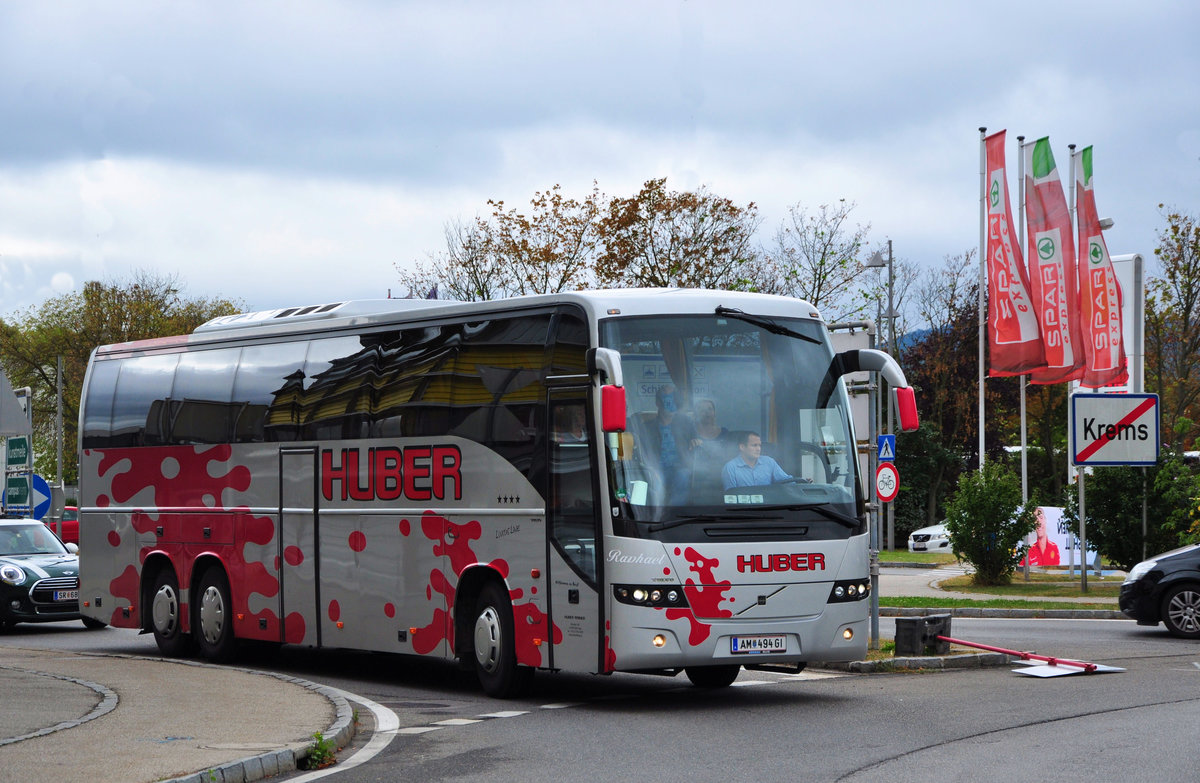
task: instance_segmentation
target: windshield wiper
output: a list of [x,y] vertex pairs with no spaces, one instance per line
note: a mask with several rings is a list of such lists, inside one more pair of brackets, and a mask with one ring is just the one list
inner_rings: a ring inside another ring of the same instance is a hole
[[845,514],[834,509],[828,501],[818,503],[785,504],[757,507],[763,510],[772,510],[776,511],[787,510],[812,510],[817,512],[822,516],[852,529],[857,528],[860,524],[860,520],[855,517]]
[[718,316],[736,319],[758,326],[773,334],[791,337],[819,345],[823,344],[818,340],[777,323],[768,317],[751,315],[739,309],[722,306],[717,306],[714,313]]
[[[781,519],[781,516],[763,516],[757,513],[762,507],[756,507],[754,512],[736,512],[721,514],[703,514],[680,516],[673,519],[647,528],[647,532],[657,532],[669,529],[685,524],[697,522],[743,522],[748,519],[762,520],[773,519]],[[775,510],[781,510],[788,507],[780,507]]]

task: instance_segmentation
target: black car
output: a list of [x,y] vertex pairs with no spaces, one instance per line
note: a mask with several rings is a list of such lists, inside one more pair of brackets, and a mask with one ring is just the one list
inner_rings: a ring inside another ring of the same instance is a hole
[[1183,638],[1200,639],[1200,543],[1170,551],[1138,564],[1131,569],[1121,588],[1119,603],[1121,611],[1140,625],[1155,625],[1161,621],[1172,635]]
[[103,627],[103,623],[79,615],[79,566],[77,554],[62,543],[56,535],[40,522],[29,519],[2,519],[0,523],[0,630],[21,622],[46,622],[82,619],[87,628]]

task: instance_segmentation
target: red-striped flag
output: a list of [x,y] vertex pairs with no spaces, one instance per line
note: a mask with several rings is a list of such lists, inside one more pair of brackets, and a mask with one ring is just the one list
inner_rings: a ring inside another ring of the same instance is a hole
[[1081,385],[1092,388],[1124,383],[1128,380],[1127,365],[1122,336],[1121,293],[1101,229],[1093,189],[1092,147],[1088,146],[1079,152],[1076,173],[1078,244],[1077,270],[1080,289],[1082,327],[1084,336],[1086,365]]
[[1038,384],[1051,384],[1082,379],[1085,364],[1075,263],[1076,257],[1069,211],[1048,138],[1044,137],[1024,147],[1028,271],[1032,296],[1042,335],[1046,367],[1032,372],[1031,381]]
[[1044,351],[1025,267],[1019,245],[1015,242],[1011,218],[1012,214],[1007,184],[1004,153],[1005,130],[985,138],[987,185],[987,258],[989,377],[1020,375],[1045,366]]

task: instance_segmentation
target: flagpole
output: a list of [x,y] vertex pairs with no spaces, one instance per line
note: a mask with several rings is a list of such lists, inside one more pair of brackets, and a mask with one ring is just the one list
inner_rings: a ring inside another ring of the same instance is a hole
[[979,251],[980,269],[978,300],[979,315],[978,320],[978,434],[979,471],[983,470],[985,458],[985,341],[986,298],[985,293],[987,283],[986,234],[987,202],[986,155],[986,126],[980,126],[979,130],[980,134],[980,206]]
[[[1020,434],[1022,503],[1027,504],[1029,499],[1028,484],[1027,441],[1027,422],[1026,375],[1022,373],[1019,377]],[[1023,255],[1028,265],[1030,258],[1025,252],[1026,229],[1025,216],[1027,194],[1025,176],[1024,135],[1017,135],[1019,163],[1018,168],[1018,222],[1019,226],[1016,241],[1018,246],[1022,248]],[[1029,582],[1029,557],[1025,556],[1024,580]]]
[[[1022,498],[1023,503],[1028,503],[1027,438],[1026,375],[1019,375],[1020,392],[1019,396],[1020,424],[1021,466]],[[1024,135],[1017,136],[1019,161],[1018,170],[1018,177],[1019,225],[1016,242],[1023,252],[1023,256],[1029,263],[1029,256],[1024,253],[1025,247],[1025,206],[1026,195],[1025,178]]]
[[[1086,468],[1081,467],[1075,471],[1078,497],[1081,585],[1081,593],[1087,593],[1086,526],[1085,483],[1085,476]],[[1077,236],[1076,247],[1077,258],[1074,265],[1078,275],[1078,255],[1080,251],[1078,239],[1078,226],[1076,197],[1078,188],[1077,175],[1076,144],[1069,144],[1070,166],[1070,196],[1069,207],[1072,220],[1072,229]],[[1072,424],[1069,419],[1071,406],[1069,390],[1068,409],[1068,433]],[[1077,382],[1072,382],[1071,386],[1077,389]],[[1080,295],[1082,295],[1082,285],[1080,285]]]

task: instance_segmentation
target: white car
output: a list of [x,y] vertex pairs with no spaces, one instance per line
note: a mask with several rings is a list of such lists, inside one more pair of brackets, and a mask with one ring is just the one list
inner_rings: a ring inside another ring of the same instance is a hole
[[908,538],[908,548],[910,552],[916,552],[935,551],[948,552],[952,551],[948,530],[944,524],[941,523],[913,531]]

